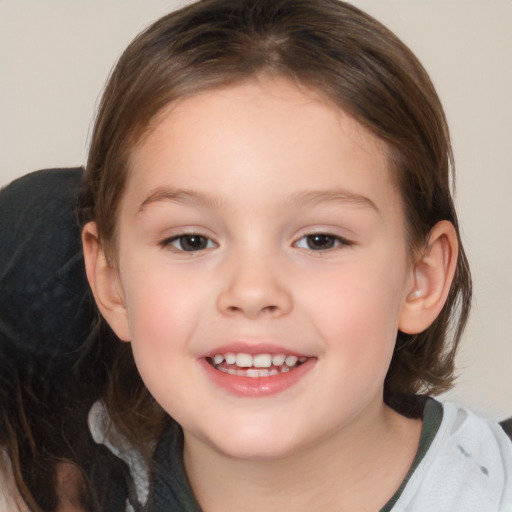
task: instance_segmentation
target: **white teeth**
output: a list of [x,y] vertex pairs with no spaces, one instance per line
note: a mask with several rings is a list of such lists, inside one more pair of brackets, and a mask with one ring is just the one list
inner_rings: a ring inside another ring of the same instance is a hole
[[287,356],[285,360],[285,364],[289,367],[290,367],[296,364],[298,360],[299,359],[295,356]]
[[286,356],[283,354],[277,354],[279,355],[274,355],[272,358],[272,364],[276,366],[280,366],[283,364],[284,364]]
[[236,364],[238,367],[247,368],[253,366],[253,359],[251,355],[243,353],[239,353],[237,354],[236,355]]
[[253,355],[253,359],[252,366],[259,368],[269,368],[272,364],[272,358],[270,354],[259,354],[254,356]]
[[[218,353],[212,357],[211,362],[219,369],[233,375],[237,375],[255,377],[265,377],[287,372],[297,364],[305,362],[308,358],[303,356],[299,357],[293,355],[277,354],[273,355],[269,354],[257,354],[253,355],[245,353],[235,353],[229,352],[224,354]],[[221,365],[224,361],[230,366],[236,365],[237,368],[222,368]],[[267,369],[273,366],[278,368]]]

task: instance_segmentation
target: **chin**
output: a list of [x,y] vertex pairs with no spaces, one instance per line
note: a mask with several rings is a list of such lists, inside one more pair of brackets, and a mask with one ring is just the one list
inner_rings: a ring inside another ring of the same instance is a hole
[[248,427],[242,428],[221,429],[222,434],[203,437],[203,441],[217,452],[227,457],[240,460],[269,461],[283,459],[295,453],[307,444],[306,440],[301,440],[288,429],[281,429],[274,425],[267,425],[265,429],[263,426],[259,428],[254,424]]

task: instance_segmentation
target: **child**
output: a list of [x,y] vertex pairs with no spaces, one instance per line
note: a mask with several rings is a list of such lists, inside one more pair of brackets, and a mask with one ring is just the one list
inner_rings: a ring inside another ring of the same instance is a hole
[[108,390],[89,415],[93,436],[130,463],[139,499],[150,510],[217,510],[512,511],[512,446],[500,427],[454,404],[442,404],[425,396],[445,390],[452,384],[455,352],[469,312],[471,284],[450,191],[451,148],[444,113],[428,76],[411,52],[389,31],[354,7],[336,0],[203,0],[162,18],[135,39],[122,56],[107,84],[93,134],[80,209],[87,276],[98,307],[118,339],[100,339],[115,349]]

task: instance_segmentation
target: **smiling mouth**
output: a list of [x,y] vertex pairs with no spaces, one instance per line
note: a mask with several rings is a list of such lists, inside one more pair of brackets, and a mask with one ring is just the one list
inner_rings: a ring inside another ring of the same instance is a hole
[[308,357],[299,357],[294,355],[278,354],[273,355],[264,353],[260,354],[234,353],[229,352],[224,354],[216,354],[212,357],[205,358],[209,364],[217,370],[232,375],[255,378],[260,377],[268,377],[286,373],[295,369],[307,361]]

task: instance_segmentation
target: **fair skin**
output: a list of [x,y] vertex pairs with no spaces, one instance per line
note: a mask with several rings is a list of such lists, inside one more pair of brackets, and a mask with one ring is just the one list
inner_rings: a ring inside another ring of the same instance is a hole
[[[377,511],[393,495],[410,467],[418,445],[421,421],[406,419],[383,404],[383,384],[394,347],[397,329],[412,333],[428,328],[444,304],[455,267],[457,247],[454,229],[447,221],[434,226],[426,248],[412,256],[405,243],[405,220],[398,191],[392,181],[384,144],[349,116],[308,90],[278,79],[264,78],[223,89],[205,92],[171,105],[160,117],[156,127],[132,153],[127,187],[120,205],[115,265],[110,265],[98,241],[95,223],[85,226],[83,237],[88,277],[100,310],[121,339],[132,344],[135,360],[145,384],[163,408],[184,427],[184,464],[195,495],[205,512],[248,510],[342,510]],[[230,353],[242,355],[232,364]],[[293,356],[283,365],[281,356]]]

